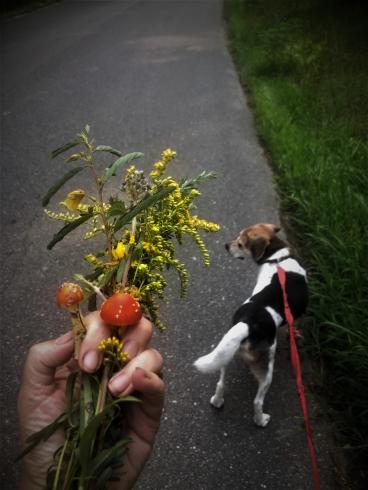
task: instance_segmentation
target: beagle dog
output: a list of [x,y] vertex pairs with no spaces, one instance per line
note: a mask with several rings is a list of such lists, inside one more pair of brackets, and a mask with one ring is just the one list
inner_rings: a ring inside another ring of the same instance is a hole
[[232,326],[212,352],[196,360],[194,364],[197,369],[204,373],[220,370],[220,376],[215,392],[210,401],[213,406],[219,408],[224,404],[225,375],[227,366],[237,353],[244,359],[258,382],[258,389],[254,401],[254,423],[264,428],[270,421],[270,415],[263,412],[263,405],[265,396],[272,382],[276,344],[276,331],[278,327],[286,323],[282,290],[278,280],[277,267],[279,263],[286,273],[286,291],[290,308],[294,318],[298,318],[305,312],[308,301],[308,290],[305,270],[291,254],[289,248],[277,235],[281,228],[272,224],[259,223],[242,230],[237,238],[227,243],[226,248],[234,258],[243,259],[249,254],[260,267],[256,285],[251,295],[234,314]]

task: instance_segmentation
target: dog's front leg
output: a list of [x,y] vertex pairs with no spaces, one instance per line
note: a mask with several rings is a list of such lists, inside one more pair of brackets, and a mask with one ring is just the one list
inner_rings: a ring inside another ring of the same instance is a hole
[[211,397],[210,402],[214,407],[219,408],[224,404],[224,399],[225,379],[226,369],[225,367],[221,369],[220,373],[220,377],[217,383],[216,388],[215,394]]

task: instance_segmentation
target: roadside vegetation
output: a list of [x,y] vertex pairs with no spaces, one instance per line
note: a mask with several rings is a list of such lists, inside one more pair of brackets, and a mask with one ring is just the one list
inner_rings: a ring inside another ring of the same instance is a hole
[[338,445],[344,449],[354,481],[367,482],[368,430],[368,147],[367,139],[368,109],[368,38],[366,24],[368,9],[367,2],[328,0],[226,0],[225,12],[231,48],[240,76],[254,111],[259,134],[270,156],[281,201],[281,212],[289,234],[308,267],[311,293],[309,313],[305,325],[305,348],[317,366],[315,374],[315,391],[327,399],[331,424],[335,426]]

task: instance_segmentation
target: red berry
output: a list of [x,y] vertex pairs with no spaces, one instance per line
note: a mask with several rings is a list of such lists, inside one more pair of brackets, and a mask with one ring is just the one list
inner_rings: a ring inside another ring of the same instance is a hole
[[70,283],[64,283],[60,285],[57,291],[56,300],[59,307],[63,307],[68,309],[76,306],[79,302],[83,300],[84,296],[82,288],[78,284]]
[[122,327],[134,325],[139,322],[142,316],[142,313],[140,305],[136,299],[130,294],[118,292],[106,300],[101,306],[100,315],[104,322],[112,326]]

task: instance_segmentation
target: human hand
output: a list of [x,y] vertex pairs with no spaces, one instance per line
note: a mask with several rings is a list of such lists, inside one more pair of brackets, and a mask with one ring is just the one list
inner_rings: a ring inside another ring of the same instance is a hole
[[[131,360],[121,371],[110,380],[109,389],[113,395],[124,396],[139,391],[142,403],[130,404],[127,416],[127,432],[121,435],[133,438],[128,452],[124,459],[124,477],[122,482],[111,484],[111,490],[127,490],[131,488],[142,470],[151,450],[159,423],[162,410],[164,393],[164,384],[157,374],[162,369],[162,357],[156,350],[147,348],[152,332],[152,324],[143,318],[136,326],[128,328],[124,340],[124,350],[128,352]],[[38,431],[56,419],[65,408],[65,388],[68,375],[79,367],[73,358],[73,334],[69,332],[57,339],[35,345],[29,351],[24,368],[22,381],[18,398],[18,409],[21,438],[22,442],[33,433]],[[61,431],[54,434],[46,441],[38,446],[25,456],[20,486],[20,490],[33,490],[44,488],[47,469],[51,464],[55,452],[63,443],[64,437]],[[102,359],[98,347],[99,342],[110,335],[110,329],[101,321],[98,312],[86,316],[87,333],[80,350],[79,365],[84,371],[92,373],[98,369]]]

